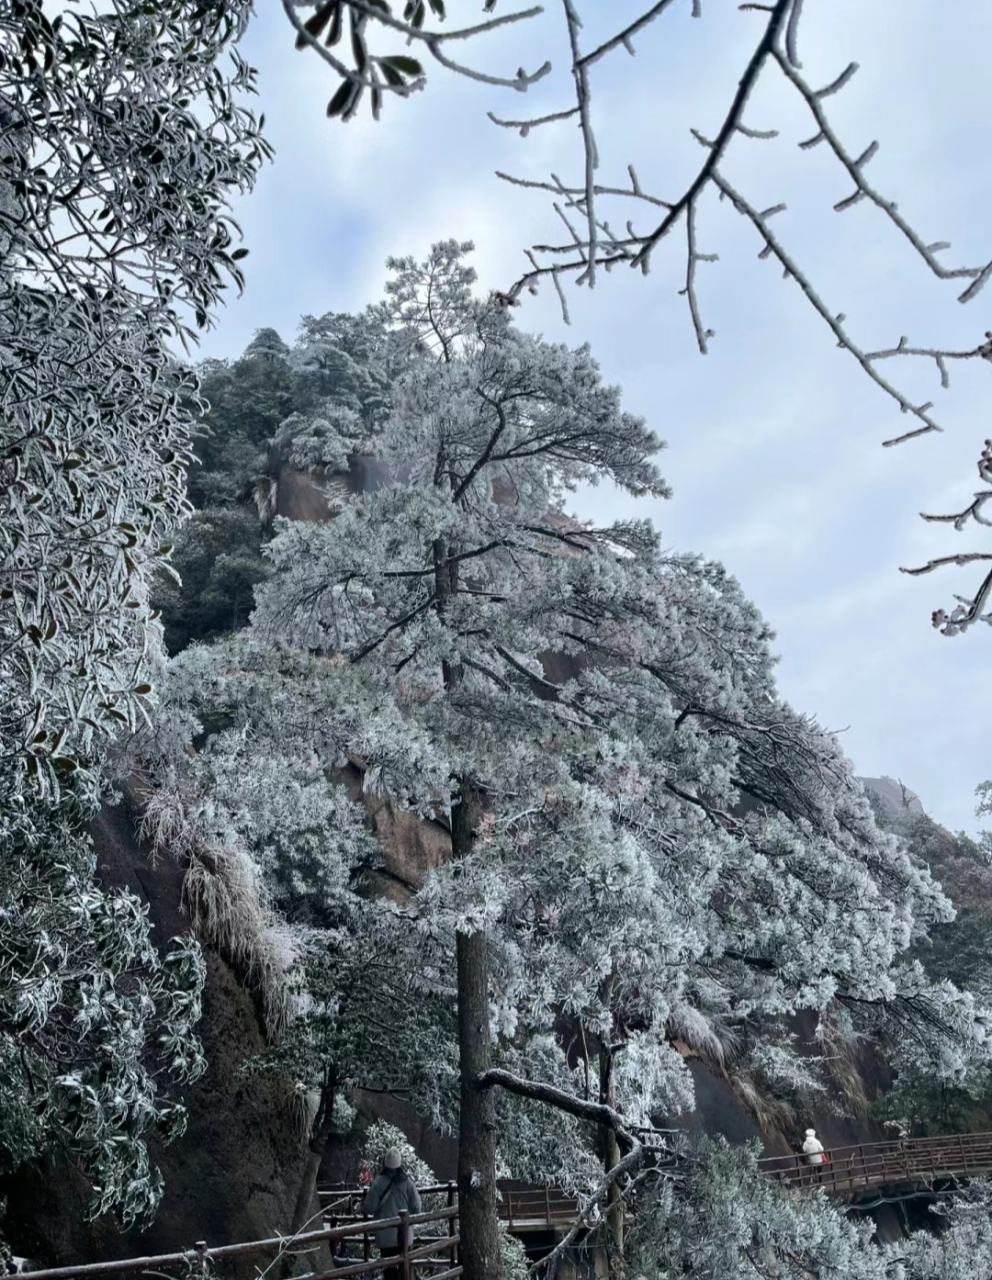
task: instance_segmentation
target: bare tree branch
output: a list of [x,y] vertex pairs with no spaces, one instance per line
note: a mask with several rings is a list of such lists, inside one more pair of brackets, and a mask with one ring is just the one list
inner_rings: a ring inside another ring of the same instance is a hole
[[[615,1182],[636,1172],[644,1159],[645,1147],[638,1135],[641,1131],[628,1127],[624,1117],[611,1106],[575,1096],[555,1086],[539,1081],[530,1081],[502,1069],[492,1068],[477,1081],[480,1088],[500,1087],[521,1097],[540,1102],[581,1119],[612,1129],[624,1154],[620,1161],[609,1171],[580,1206],[578,1214],[570,1229],[553,1249],[530,1268],[530,1274],[553,1265],[581,1232],[593,1224],[598,1208]],[[669,1151],[667,1143],[663,1140],[658,1150]]]
[[[531,129],[547,123],[555,122],[571,118],[579,113],[579,107],[573,107],[559,112],[555,112],[541,117],[537,117],[527,120],[509,121],[498,117],[492,112],[487,112],[488,118],[494,123],[505,128],[518,129],[521,137],[527,137]],[[520,185],[546,186],[546,184],[520,182]]]
[[[651,252],[695,202],[711,180],[714,171],[738,128],[748,99],[778,36],[783,22],[793,0],[777,0],[762,37],[741,79],[729,111],[714,141],[707,144],[709,152],[706,160],[685,192],[675,202],[669,202],[666,215],[653,231],[645,236],[632,238],[634,251],[627,254],[631,266],[640,266],[645,275],[649,269]],[[586,274],[600,259],[595,259],[596,239],[591,235],[588,245],[581,245],[583,257],[556,267],[541,267],[520,277],[506,293],[511,300],[516,299],[522,290],[537,282],[541,277],[554,271],[583,269],[579,281],[586,282]],[[588,114],[589,108],[587,80],[585,90],[577,89],[579,107]],[[655,6],[652,16],[657,17],[665,6]],[[639,195],[635,178],[631,170],[635,194]],[[589,156],[587,149],[586,164],[588,174]],[[618,38],[609,47],[622,42]]]
[[781,264],[787,277],[793,277],[804,294],[833,333],[839,346],[850,353],[873,381],[897,402],[902,412],[911,414],[922,422],[923,426],[884,442],[887,447],[925,433],[943,430],[929,412],[933,404],[916,405],[875,370],[871,357],[860,348],[844,327],[845,315],[831,312],[803,271],[776,237],[769,226],[767,216],[776,209],[763,213],[757,210],[718,172],[714,172],[713,181],[739,212],[749,219],[765,240],[762,256],[773,255]]
[[[553,194],[553,209],[568,232],[563,242],[532,245],[526,252],[529,268],[496,298],[502,306],[518,305],[524,288],[533,294],[547,277],[556,289],[566,324],[570,318],[562,283],[565,273],[593,288],[599,266],[608,271],[619,262],[648,272],[654,250],[684,215],[686,228],[685,296],[698,349],[706,355],[714,331],[704,323],[697,286],[697,264],[718,258],[698,251],[696,228],[700,201],[712,186],[752,223],[764,240],[759,257],[774,257],[828,326],[838,345],[852,356],[871,380],[916,422],[912,428],[882,441],[886,448],[942,429],[930,403],[917,403],[878,371],[879,362],[901,356],[933,360],[943,388],[948,388],[950,362],[992,358],[992,330],[973,348],[945,349],[938,344],[911,345],[904,335],[895,346],[866,351],[845,328],[845,315],[829,308],[813,283],[769,228],[770,217],[786,208],[782,203],[761,210],[725,178],[722,162],[737,138],[763,142],[777,137],[776,128],[754,129],[743,119],[754,88],[768,64],[774,64],[813,117],[815,132],[798,146],[805,152],[824,143],[852,183],[851,191],[832,206],[840,214],[865,200],[881,211],[936,279],[966,281],[958,301],[971,302],[992,275],[992,263],[946,266],[941,259],[950,243],[922,237],[889,198],[867,181],[866,170],[879,148],[873,140],[857,154],[849,151],[827,117],[824,103],[849,85],[859,66],[852,61],[829,83],[816,89],[804,78],[798,47],[803,0],[750,0],[737,6],[740,11],[763,14],[763,26],[715,138],[691,131],[707,154],[690,182],[672,199],[643,190],[633,164],[627,165],[631,186],[594,181],[601,164],[594,132],[592,70],[621,47],[633,55],[633,39],[675,6],[674,0],[659,0],[588,52],[580,51],[581,0],[561,0],[575,101],[559,110],[517,119],[488,114],[495,125],[518,130],[523,138],[540,125],[575,119],[580,127],[583,172],[570,182],[553,173],[546,182],[497,172],[502,182]],[[523,91],[551,69],[548,61],[530,75],[521,68],[513,78],[487,76],[448,57],[442,45],[468,40],[538,15],[536,6],[451,32],[422,30],[382,12],[371,0],[339,0],[362,24],[379,25],[422,44],[440,65],[483,82]],[[378,58],[363,54],[351,69],[318,43],[319,32],[306,31],[296,16],[294,0],[282,0],[297,33],[355,89],[338,104],[343,119],[353,114],[364,87],[372,88],[375,108]],[[615,199],[662,211],[652,230],[641,231],[626,219],[626,234],[615,233],[598,205]],[[989,592],[984,582],[972,600],[962,600],[951,616],[938,609],[932,621],[947,634],[958,634],[979,617]],[[386,88],[402,97],[423,86],[423,71],[409,58],[401,75],[391,70]],[[922,517],[963,527],[969,518],[988,525],[981,514],[989,495],[976,494],[973,502],[958,515]],[[936,558],[909,573],[923,573],[948,564],[964,565],[986,558],[980,552]],[[692,0],[692,16],[700,16],[700,0]]]
[[629,1150],[642,1145],[621,1114],[607,1104],[594,1102],[579,1098],[553,1085],[539,1081],[531,1081],[499,1068],[490,1068],[477,1082],[480,1089],[500,1087],[521,1097],[541,1102],[580,1119],[599,1125],[605,1125],[615,1131],[622,1146]]
[[572,0],[562,0],[565,13],[573,60],[572,72],[576,87],[576,96],[584,147],[585,175],[583,199],[588,229],[588,244],[585,250],[587,263],[586,270],[579,276],[579,283],[587,283],[591,289],[595,283],[595,263],[597,248],[597,226],[595,214],[594,174],[599,162],[597,149],[591,123],[591,97],[588,78],[588,66],[583,62],[579,50],[579,31],[582,25]]
[[891,220],[934,274],[942,280],[965,278],[972,282],[960,296],[959,301],[966,302],[975,297],[992,273],[992,261],[981,267],[945,268],[935,254],[950,247],[949,242],[926,243],[899,212],[896,203],[885,198],[865,180],[862,170],[877,152],[878,144],[874,141],[858,158],[852,158],[830,125],[821,106],[822,99],[846,84],[857,70],[857,63],[851,63],[839,79],[822,91],[814,91],[799,73],[788,55],[778,47],[771,52],[783,73],[804,99],[818,127],[819,133],[805,144],[806,148],[825,140],[855,184],[855,193],[833,207],[840,212],[866,197]]
[[[992,625],[992,613],[981,613],[992,594],[992,570],[990,570],[971,599],[955,594],[958,603],[949,615],[942,607],[933,612],[931,618],[932,626],[946,636],[953,636],[963,633],[975,622],[981,620]],[[992,520],[982,514],[985,503],[992,499],[992,439],[986,439],[978,463],[979,477],[988,487],[975,493],[972,502],[960,512],[936,515],[920,512],[921,518],[928,522],[939,523],[952,523],[957,531],[961,531],[970,520],[987,527],[992,526]],[[992,561],[992,553],[965,552],[960,554],[933,558],[924,565],[911,569],[903,567],[900,571],[911,576],[919,576],[950,565],[961,567],[974,563]]]

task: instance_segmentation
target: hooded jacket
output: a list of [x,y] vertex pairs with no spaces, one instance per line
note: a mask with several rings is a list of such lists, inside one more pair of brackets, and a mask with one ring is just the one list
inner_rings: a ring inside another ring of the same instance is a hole
[[[422,1212],[420,1196],[416,1185],[401,1166],[394,1170],[384,1169],[372,1184],[364,1202],[363,1211],[375,1220],[386,1220],[397,1217],[402,1209],[414,1215]],[[375,1232],[375,1239],[378,1247],[399,1247],[399,1228],[392,1227]],[[408,1245],[412,1242],[413,1236],[412,1228],[408,1228]]]
[[802,1149],[806,1155],[808,1164],[813,1165],[821,1165],[823,1162],[823,1154],[824,1149],[822,1144],[816,1136],[814,1130],[808,1130]]

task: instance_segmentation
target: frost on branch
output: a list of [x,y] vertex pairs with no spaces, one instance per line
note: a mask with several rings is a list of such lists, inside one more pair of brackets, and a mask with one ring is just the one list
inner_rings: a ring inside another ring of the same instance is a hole
[[[992,569],[989,569],[973,597],[954,596],[958,603],[949,614],[941,607],[932,614],[932,625],[945,636],[960,635],[978,620],[992,624],[992,611],[984,612],[992,592]],[[992,522],[984,513],[985,503],[992,498],[992,440],[986,439],[977,465],[979,478],[984,487],[973,495],[973,501],[960,512],[940,515],[921,513],[922,519],[934,523],[951,523],[959,533],[971,520],[980,525],[988,527]],[[962,567],[974,563],[989,563],[992,559],[992,553],[967,552],[933,559],[923,566],[900,571],[915,576],[929,573],[938,568],[950,565]]]
[[[327,116],[347,121],[354,116],[368,91],[373,117],[378,120],[385,94],[404,98],[424,87],[426,79],[421,61],[407,54],[391,52],[373,53],[368,44],[370,32],[405,37],[406,46],[425,51],[438,65],[482,83],[524,91],[551,71],[550,62],[529,73],[521,67],[513,78],[489,74],[456,60],[450,50],[458,48],[461,42],[537,16],[542,11],[539,6],[484,20],[471,27],[449,30],[424,24],[429,5],[430,19],[443,22],[446,16],[445,0],[406,0],[401,19],[394,16],[388,4],[370,0],[282,0],[286,16],[297,33],[296,48],[313,50],[342,81],[328,103]],[[302,6],[316,10],[305,22],[296,11]],[[350,55],[342,47],[345,30],[350,38]],[[486,13],[495,7],[495,0],[485,0]]]

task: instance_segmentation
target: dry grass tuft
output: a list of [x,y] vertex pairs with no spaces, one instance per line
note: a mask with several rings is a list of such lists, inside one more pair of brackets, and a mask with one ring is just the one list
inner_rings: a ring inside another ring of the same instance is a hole
[[246,974],[250,984],[261,996],[268,1038],[277,1039],[294,1018],[296,998],[288,976],[298,957],[298,944],[290,928],[270,908],[258,866],[239,840],[223,847],[203,833],[179,791],[159,789],[148,794],[140,827],[141,837],[149,841],[153,857],[170,856],[185,866],[184,898],[198,935]]

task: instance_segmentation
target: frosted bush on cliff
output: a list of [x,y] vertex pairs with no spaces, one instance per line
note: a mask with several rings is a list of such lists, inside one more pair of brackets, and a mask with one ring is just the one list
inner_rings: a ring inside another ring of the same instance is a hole
[[[132,752],[142,753],[158,784],[148,789],[141,828],[156,855],[175,857],[185,868],[184,893],[200,935],[245,970],[261,994],[270,1036],[285,1033],[299,1008],[298,969],[307,951],[307,931],[316,926],[333,927],[349,920],[356,899],[350,881],[357,864],[372,857],[374,842],[364,823],[364,809],[349,800],[342,787],[329,783],[315,754],[282,750],[278,726],[257,719],[211,737],[199,753],[187,754],[184,734],[160,733],[132,744]],[[194,647],[174,662],[168,678],[168,713],[164,721],[191,729],[199,723],[189,713],[188,698],[207,651]],[[228,695],[237,703],[246,690],[239,679],[226,674],[223,689],[208,690],[204,700],[214,714],[224,711]],[[227,651],[217,648],[210,661]]]
[[43,851],[16,837],[4,844],[0,873],[0,1170],[6,1176],[40,1153],[57,1148],[71,1156],[93,1185],[92,1213],[116,1210],[126,1222],[145,1219],[154,1211],[162,1190],[161,1176],[149,1163],[147,1137],[169,1140],[184,1131],[185,1113],[176,1096],[177,1086],[197,1079],[206,1065],[195,1032],[205,971],[199,950],[190,938],[172,939],[161,955],[151,941],[146,911],[134,895],[124,890],[101,890],[93,885],[94,856],[79,805],[66,795],[59,813],[37,813],[34,827],[46,834]]

